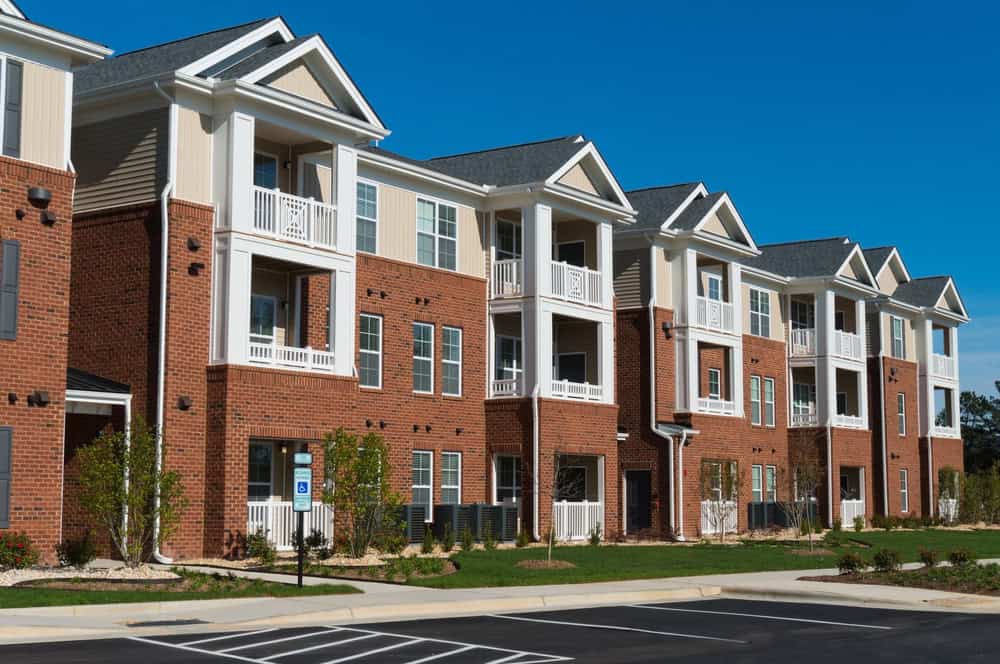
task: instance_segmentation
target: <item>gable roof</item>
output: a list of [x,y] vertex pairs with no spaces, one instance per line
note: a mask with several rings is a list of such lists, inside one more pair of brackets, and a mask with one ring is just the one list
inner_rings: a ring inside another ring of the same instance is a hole
[[269,45],[246,58],[217,73],[214,77],[225,80],[237,79],[252,73],[259,69],[263,66],[289,52],[318,34],[314,33],[285,42]]
[[626,192],[628,199],[637,213],[636,223],[631,229],[660,229],[663,225],[702,184],[697,182],[640,189]]
[[28,20],[27,17],[13,0],[0,0],[0,13],[6,14],[18,18]]
[[924,308],[939,309],[938,304],[943,296],[947,295],[950,291],[954,298],[957,305],[957,313],[966,319],[968,315],[963,301],[951,276],[940,275],[942,276],[921,277],[899,284],[892,295],[892,298],[911,305]]
[[863,254],[873,275],[877,275],[895,249],[893,246],[886,246],[867,249],[863,249]]
[[845,236],[822,239],[762,245],[757,248],[762,252],[759,256],[745,260],[744,263],[752,267],[781,276],[796,278],[830,276],[836,275],[858,245]]
[[492,185],[499,187],[545,181],[563,166],[589,142],[580,134],[541,141],[500,147],[466,153],[431,158],[422,162],[424,166],[453,177],[480,184]]
[[66,386],[68,390],[126,394],[130,393],[130,386],[73,368],[67,368],[67,382]]
[[690,203],[668,227],[673,230],[688,231],[694,231],[710,212],[717,203],[725,197],[725,192],[714,192],[705,196],[698,198]]

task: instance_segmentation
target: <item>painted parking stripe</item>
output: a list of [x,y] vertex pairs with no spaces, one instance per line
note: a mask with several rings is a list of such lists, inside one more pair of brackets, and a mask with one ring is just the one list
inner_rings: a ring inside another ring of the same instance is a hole
[[275,631],[279,628],[269,628],[260,630],[238,632],[225,635],[185,642],[174,645],[187,646],[192,646],[217,641],[266,633]]
[[[380,635],[375,634],[365,634],[363,635],[341,640],[332,641],[291,651],[282,652],[277,654],[261,658],[261,662],[267,662],[272,660],[312,651],[326,648],[330,648],[344,644],[374,638]],[[339,632],[344,630],[335,630]]]
[[309,632],[281,638],[258,642],[251,643],[238,646],[217,651],[215,652],[226,653],[249,649],[279,643],[334,633],[341,630],[335,628],[313,632]]
[[131,640],[159,646],[171,648],[203,655],[211,655],[255,664],[259,664],[259,660],[249,658],[233,654],[214,652],[209,650],[201,649],[181,644],[175,644],[167,642],[158,641],[141,637],[127,637]]
[[471,646],[471,645],[448,651],[408,662],[405,664],[424,664],[424,663],[456,655],[467,651],[476,649],[478,646]]
[[629,605],[633,608],[638,608],[663,611],[733,616],[754,618],[771,620],[819,624],[878,630],[892,630],[892,627],[811,619],[767,615],[735,612],[690,609],[639,604]]
[[[465,646],[504,653],[511,653],[511,655],[503,657],[503,662],[518,657],[534,657],[539,659],[524,662],[520,664],[532,664],[536,662],[555,662],[570,661],[574,658],[563,656],[527,651],[519,651],[507,648],[428,637],[423,640],[429,642],[459,646]],[[390,632],[367,630],[359,628],[345,628],[345,630],[368,633],[378,635],[406,639],[419,638],[411,635]],[[499,660],[494,660],[486,664],[499,664]]]
[[372,650],[324,662],[322,664],[338,664],[345,662],[368,657],[377,654],[413,645],[426,641],[421,638],[413,638],[412,640],[403,642]]
[[662,636],[734,643],[739,644],[749,644],[748,641],[703,635],[660,631],[616,625],[608,625],[555,620],[498,614],[486,614],[487,617],[510,620],[540,623],[579,627],[584,628],[643,633]]

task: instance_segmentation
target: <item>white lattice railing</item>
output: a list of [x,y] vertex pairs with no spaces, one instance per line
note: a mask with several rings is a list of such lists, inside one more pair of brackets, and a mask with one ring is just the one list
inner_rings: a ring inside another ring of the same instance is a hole
[[841,500],[841,522],[845,527],[849,527],[854,521],[856,517],[865,517],[865,504],[864,500],[856,499],[858,500]]
[[599,306],[602,302],[602,280],[600,272],[585,267],[581,267],[562,262],[552,261],[551,266],[551,286],[552,296],[566,300]]
[[864,419],[859,416],[840,414],[836,414],[833,419],[834,426],[846,428],[864,428],[865,424]]
[[818,425],[818,415],[814,412],[808,413],[793,413],[791,417],[791,427],[814,427]]
[[936,354],[932,354],[931,371],[934,376],[950,379],[956,378],[956,365],[953,357],[948,356],[935,353]]
[[934,425],[931,430],[932,436],[938,437],[957,438],[961,436],[960,430],[956,427],[939,425]]
[[717,534],[722,526],[725,533],[733,533],[737,531],[738,524],[737,503],[733,501],[719,501],[707,500],[701,502],[701,531],[702,535]]
[[734,309],[731,303],[699,296],[696,300],[696,313],[695,324],[700,327],[728,332],[735,331]]
[[938,516],[947,523],[953,523],[957,521],[958,517],[958,500],[954,498],[940,498],[938,502]]
[[717,398],[699,398],[697,401],[697,408],[699,412],[712,414],[733,415],[736,411],[736,405],[734,401],[718,399]]
[[308,347],[304,348],[291,347],[270,343],[262,343],[250,341],[248,347],[248,361],[253,364],[267,365],[282,368],[288,368],[329,373],[334,371],[334,354],[326,351],[316,350]]
[[520,378],[512,378],[510,379],[495,379],[491,381],[491,397],[508,397],[521,396],[522,391]]
[[253,196],[254,231],[280,239],[329,248],[336,248],[336,208],[332,205],[266,188],[255,186],[252,188]]
[[[254,534],[260,531],[265,533],[279,551],[293,550],[297,527],[297,518],[292,502],[278,501],[269,501],[255,502],[251,501],[247,503],[248,511],[247,534]],[[313,529],[320,531],[331,543],[333,539],[333,507],[314,501],[310,512],[305,514],[304,523],[304,536],[308,536]]]
[[834,330],[834,343],[833,354],[850,359],[859,360],[863,359],[863,345],[860,335]]
[[571,399],[595,401],[600,401],[603,397],[603,393],[602,386],[588,383],[580,383],[567,380],[553,380],[551,384],[552,397]]
[[553,502],[553,526],[557,540],[586,540],[599,524],[603,533],[604,510],[603,503],[586,501],[578,502],[557,501]]
[[501,297],[520,296],[523,291],[523,264],[521,259],[506,259],[494,261],[492,270],[491,293],[493,297]]
[[801,329],[791,329],[789,337],[789,351],[791,356],[810,356],[816,354],[816,331],[812,328],[803,328]]

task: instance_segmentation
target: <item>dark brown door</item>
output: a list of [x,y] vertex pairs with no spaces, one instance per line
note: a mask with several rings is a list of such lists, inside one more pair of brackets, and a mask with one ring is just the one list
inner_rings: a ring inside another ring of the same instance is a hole
[[632,534],[651,528],[651,472],[647,470],[631,470],[625,472],[626,490],[626,516],[627,520],[626,527],[628,533]]

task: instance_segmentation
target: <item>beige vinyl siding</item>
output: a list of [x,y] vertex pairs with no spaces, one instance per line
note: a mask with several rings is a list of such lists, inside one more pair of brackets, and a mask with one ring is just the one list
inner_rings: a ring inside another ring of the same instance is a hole
[[329,107],[336,108],[336,105],[310,70],[306,63],[300,60],[292,63],[267,79],[265,84],[269,86]]
[[879,275],[877,281],[878,288],[883,294],[892,295],[897,287],[899,283],[891,267],[886,266]]
[[769,294],[770,330],[769,339],[780,341],[785,339],[785,327],[781,305],[781,298],[776,292],[744,282],[742,286],[743,312],[743,332],[750,335],[750,291],[752,287]]
[[856,269],[853,261],[851,261],[841,270],[840,275],[862,282],[866,281],[866,278]]
[[474,209],[460,205],[457,209],[458,227],[458,269],[461,273],[480,277],[484,277],[486,259],[485,254],[484,225]]
[[302,162],[302,188],[299,194],[304,197],[331,204],[333,200],[333,191],[332,170],[329,165],[315,163],[307,160]]
[[600,195],[593,183],[580,164],[576,164],[559,180],[559,184],[563,184],[596,196]]
[[588,322],[578,322],[560,321],[557,325],[557,329],[555,337],[556,346],[553,352],[557,354],[570,353],[586,353],[587,359],[586,367],[587,375],[587,382],[594,384],[599,383],[598,353],[597,348],[595,324]]
[[212,200],[212,117],[181,106],[178,110],[178,139],[176,196],[181,199],[194,202],[210,204]]
[[656,284],[656,305],[668,309],[673,309],[673,294],[671,281],[672,267],[667,249],[657,248],[654,253],[654,265]]
[[585,245],[585,261],[590,269],[597,269],[597,227],[593,222],[574,220],[576,221],[564,221],[554,224],[556,243],[583,241]]
[[613,258],[613,276],[614,290],[617,301],[616,305],[618,309],[628,309],[644,307],[649,303],[649,286],[648,251],[644,249],[615,251]]
[[66,169],[64,152],[66,100],[66,73],[60,70],[25,61],[23,65],[23,84],[21,140],[21,159],[59,169]]
[[81,212],[151,201],[158,198],[167,180],[167,157],[168,109],[161,108],[74,128],[73,136],[72,159],[78,173],[74,203],[74,212]]
[[702,230],[727,238],[731,238],[731,235],[729,231],[722,222],[717,213],[715,213],[708,218],[702,228]]

